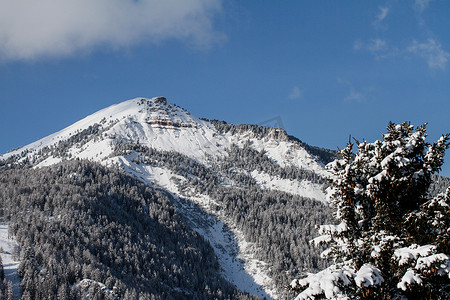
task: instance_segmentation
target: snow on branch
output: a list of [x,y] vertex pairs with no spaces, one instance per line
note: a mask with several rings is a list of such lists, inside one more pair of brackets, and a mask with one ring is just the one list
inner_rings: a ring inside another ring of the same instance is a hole
[[412,262],[410,261],[415,261],[420,257],[425,257],[429,255],[435,251],[436,247],[432,245],[419,246],[415,244],[411,245],[412,246],[396,249],[394,252],[393,258],[398,261],[398,265],[401,266],[405,264]]
[[319,234],[330,234],[330,235],[334,234],[338,234],[343,232],[347,230],[348,228],[346,223],[344,222],[339,223],[341,224],[335,225],[320,225],[318,229],[319,229]]
[[384,280],[379,269],[370,264],[364,264],[356,274],[355,279],[354,277],[355,282],[358,287],[367,287],[377,285],[379,285],[384,282]]
[[408,269],[401,279],[401,281],[397,284],[397,288],[398,288],[404,291],[408,290],[408,286],[415,284],[421,285],[423,281],[422,282],[422,277],[418,274],[412,269]]
[[304,279],[296,279],[291,282],[291,289],[304,289],[295,299],[297,300],[314,299],[317,297],[324,297],[327,299],[351,299],[347,296],[346,287],[355,286],[355,285],[360,288],[365,288],[379,285],[384,282],[384,280],[379,269],[370,264],[364,264],[359,270],[355,270],[350,263],[341,266],[333,265],[326,269],[315,274],[309,273]]

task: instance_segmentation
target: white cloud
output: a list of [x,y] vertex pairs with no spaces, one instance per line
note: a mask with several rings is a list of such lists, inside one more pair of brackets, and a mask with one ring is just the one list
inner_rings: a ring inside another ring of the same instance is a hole
[[387,16],[389,12],[389,8],[387,7],[379,7],[379,12],[376,16],[376,18],[374,22],[374,24],[378,24],[382,22]]
[[412,45],[406,50],[413,53],[426,60],[429,68],[434,69],[439,69],[444,70],[450,57],[449,53],[442,49],[442,47],[440,43],[431,38],[426,41],[427,42],[422,43],[416,42],[418,41],[413,41]]
[[345,97],[345,100],[350,102],[353,101],[357,102],[361,102],[365,100],[365,95],[361,92],[357,91],[353,88],[350,88],[349,94]]
[[368,50],[374,53],[382,51],[385,51],[387,48],[387,44],[385,40],[378,39],[374,39],[369,43],[367,45]]
[[0,58],[13,60],[22,59],[26,60],[44,57],[58,57],[71,55],[80,51],[89,51],[97,47],[124,48],[143,42],[157,43],[169,39],[180,40],[201,48],[207,47],[224,38],[223,34],[216,32],[212,24],[214,15],[221,11],[221,0],[65,0],[0,0]]
[[293,100],[298,99],[300,99],[301,98],[303,93],[302,92],[298,86],[294,86],[292,90],[288,96],[288,98]]

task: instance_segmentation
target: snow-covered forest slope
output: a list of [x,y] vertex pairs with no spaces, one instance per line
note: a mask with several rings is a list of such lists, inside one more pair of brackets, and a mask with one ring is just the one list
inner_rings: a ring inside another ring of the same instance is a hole
[[[3,220],[7,221],[20,246],[22,293],[34,294],[40,289],[75,297],[96,294],[112,298],[137,299],[136,295],[165,299],[181,297],[191,298],[214,297],[219,299],[255,297],[281,299],[289,296],[284,288],[298,272],[316,271],[326,265],[319,255],[321,250],[310,245],[308,241],[317,235],[315,226],[333,221],[326,194],[329,174],[323,166],[336,158],[336,152],[308,145],[280,129],[251,125],[235,125],[224,122],[197,118],[178,106],[169,104],[163,96],[151,99],[137,98],[103,109],[60,131],[28,145],[0,156],[0,196]],[[71,242],[77,245],[74,259],[69,258]],[[436,192],[447,182],[443,179],[434,185]]]

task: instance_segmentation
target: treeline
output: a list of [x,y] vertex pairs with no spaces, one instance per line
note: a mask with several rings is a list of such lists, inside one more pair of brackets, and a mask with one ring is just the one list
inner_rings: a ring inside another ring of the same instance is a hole
[[[19,243],[21,262],[18,272],[22,279],[22,299],[80,299],[89,294],[89,299],[246,299],[251,297],[242,293],[221,277],[217,259],[210,245],[198,234],[190,228],[179,214],[165,193],[152,189],[118,170],[108,169],[91,162],[74,160],[39,169],[10,169],[0,171],[0,197],[1,217],[10,222],[10,230]],[[90,279],[88,286],[80,283],[83,279]]]
[[[203,119],[213,124],[216,129],[219,133],[224,134],[231,133],[229,134],[236,135],[241,134],[249,131],[253,133],[256,138],[260,139],[264,138],[270,134],[275,128],[256,125],[254,124],[234,124],[228,123],[224,121],[213,120]],[[284,131],[282,128],[276,128],[279,130]]]
[[282,167],[278,164],[274,162],[268,157],[264,151],[258,151],[252,148],[248,140],[242,147],[240,147],[234,144],[227,150],[228,156],[223,162],[219,162],[222,171],[226,171],[235,168],[239,168],[247,171],[248,172],[257,171],[261,172],[284,179],[289,179],[301,181],[306,180],[311,182],[327,185],[327,179],[312,171],[292,166],[288,166]]
[[13,155],[5,160],[0,160],[0,168],[3,170],[10,168],[28,167],[32,165],[37,164],[42,161],[51,156],[53,157],[60,158],[70,159],[71,157],[69,150],[74,145],[80,147],[94,138],[100,138],[102,130],[102,125],[96,123],[87,128],[78,132],[66,139],[59,141],[53,145],[42,147],[37,152],[32,152],[28,149],[23,150],[20,154]]

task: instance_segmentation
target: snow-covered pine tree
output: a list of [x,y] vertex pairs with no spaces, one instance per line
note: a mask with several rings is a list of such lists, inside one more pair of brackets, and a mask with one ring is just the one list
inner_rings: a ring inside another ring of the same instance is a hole
[[439,171],[443,163],[444,154],[449,145],[449,134],[442,136],[437,142],[430,144],[426,142],[426,124],[416,128],[407,122],[400,124],[388,123],[387,134],[383,135],[382,141],[357,143],[357,153],[353,152],[353,144],[349,142],[346,148],[340,151],[339,158],[327,166],[332,173],[331,204],[336,210],[335,216],[339,225],[323,225],[319,227],[320,236],[313,240],[313,244],[325,244],[329,247],[321,255],[333,259],[333,265],[315,274],[307,273],[292,281],[291,287],[297,294],[297,299],[313,299],[317,298],[340,299],[450,299],[450,293],[450,238],[450,189],[432,199],[427,199],[427,190],[431,182],[432,174]]

